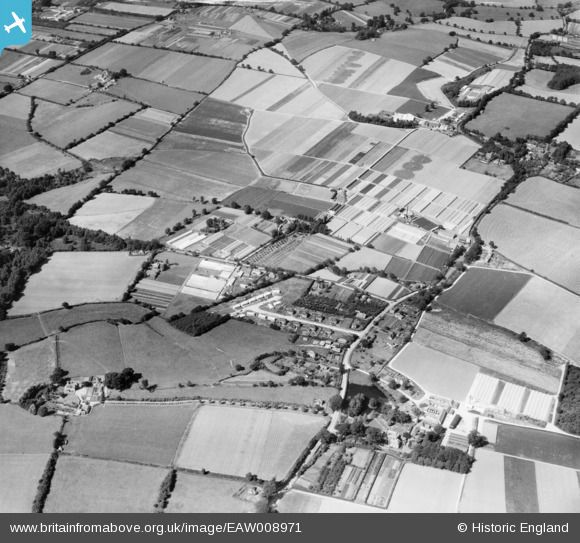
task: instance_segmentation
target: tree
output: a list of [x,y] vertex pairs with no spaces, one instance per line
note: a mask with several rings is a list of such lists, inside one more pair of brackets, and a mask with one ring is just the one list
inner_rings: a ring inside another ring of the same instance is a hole
[[52,383],[58,386],[62,384],[65,378],[68,373],[68,371],[64,370],[60,367],[56,367],[52,373],[50,378],[51,382]]
[[6,83],[3,88],[4,92],[9,93],[13,91],[14,89],[13,85],[9,83]]
[[248,215],[252,214],[253,210],[253,208],[248,204],[244,206],[244,212],[247,216]]
[[262,488],[262,494],[265,498],[269,500],[270,499],[276,494],[278,490],[278,486],[276,481],[274,477],[272,479],[264,484]]
[[15,343],[11,342],[9,342],[5,344],[5,350],[9,352],[11,352],[17,349],[18,347]]
[[348,409],[348,416],[354,417],[360,415],[364,410],[366,403],[367,399],[365,395],[360,393],[351,398],[349,402]]
[[236,364],[235,366],[235,370],[239,372],[244,371],[245,367],[240,364]]
[[270,212],[266,209],[261,212],[261,218],[264,220],[271,220],[272,218],[272,216]]
[[66,309],[70,309],[70,304],[67,302],[63,302],[62,305],[63,308]]
[[229,205],[234,209],[240,209],[241,206],[235,201],[234,201]]
[[141,382],[141,389],[146,390],[149,388],[149,384],[148,379],[142,379]]
[[339,395],[337,394],[333,396],[328,400],[328,405],[333,412],[335,411],[339,411],[342,407],[343,403],[343,398]]
[[523,331],[519,334],[518,335],[518,340],[524,343],[528,341],[529,341],[529,339],[525,331]]
[[472,430],[468,435],[468,441],[469,445],[471,445],[475,448],[480,448],[486,446],[488,442],[487,438],[476,431],[478,430]]

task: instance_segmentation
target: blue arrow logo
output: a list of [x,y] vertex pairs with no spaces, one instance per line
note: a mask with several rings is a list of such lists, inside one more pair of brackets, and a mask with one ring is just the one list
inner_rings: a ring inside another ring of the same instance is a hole
[[31,0],[0,0],[0,31],[0,52],[6,47],[14,45],[23,45],[27,43],[31,40],[31,27],[32,17]]

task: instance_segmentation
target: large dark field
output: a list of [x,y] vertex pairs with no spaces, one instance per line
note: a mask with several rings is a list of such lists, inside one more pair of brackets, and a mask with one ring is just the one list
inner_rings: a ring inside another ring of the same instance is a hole
[[532,276],[528,274],[478,268],[470,268],[453,287],[442,294],[438,300],[442,304],[464,313],[487,320],[492,321],[519,292],[525,286]]
[[580,469],[580,439],[575,438],[535,429],[499,424],[495,449],[498,452],[522,458],[554,464],[578,470]]
[[507,513],[538,513],[539,509],[536,480],[535,463],[531,461],[505,456],[504,463],[505,488]]

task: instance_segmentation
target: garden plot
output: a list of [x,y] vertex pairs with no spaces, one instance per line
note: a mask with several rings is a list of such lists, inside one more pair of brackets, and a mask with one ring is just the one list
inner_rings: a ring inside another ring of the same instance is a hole
[[204,406],[198,410],[177,455],[176,465],[183,468],[200,470],[205,468],[211,472],[242,477],[251,472],[261,478],[268,480],[274,477],[281,480],[287,477],[295,462],[325,422],[323,417],[287,412],[240,408]]
[[373,280],[371,284],[364,289],[367,293],[388,299],[392,297],[394,293],[398,294],[400,290],[400,285],[397,283],[388,279],[380,277],[378,277]]
[[416,382],[429,393],[448,398],[461,402],[465,401],[479,370],[478,366],[451,355],[443,353],[414,341],[405,347],[390,363],[391,367]]
[[95,408],[89,417],[73,417],[66,426],[68,441],[66,448],[67,453],[101,459],[126,461],[167,466],[172,464],[178,446],[191,418],[197,407],[196,403],[169,406],[157,405],[153,402],[145,405],[124,405],[106,404]]
[[38,482],[41,478],[49,458],[49,454],[0,454],[0,510],[3,514],[10,513],[31,513],[32,505],[37,494]]
[[[276,259],[276,254],[271,254],[270,258],[266,258],[266,262],[272,258],[278,261],[279,267],[303,273],[330,259],[340,258],[350,251],[351,245],[331,238],[322,234],[316,234],[297,241],[299,242],[290,249],[290,247],[283,247],[280,255],[280,259]],[[269,252],[268,247],[264,250]]]
[[313,55],[302,63],[310,78],[317,82],[331,84],[356,90],[386,94],[409,76],[415,69],[414,65],[380,56],[370,53],[341,46],[335,46],[323,50]]
[[309,83],[300,78],[265,73],[237,68],[234,72],[211,96],[216,99],[227,101],[243,106],[263,111],[274,111],[287,114],[333,120],[338,120],[346,118],[346,113],[327,100]]
[[580,293],[580,283],[578,271],[577,245],[578,229],[562,223],[504,204],[494,207],[492,214],[484,216],[479,229],[480,234],[486,242],[493,241],[498,247],[498,251],[507,258],[576,293]]
[[[463,476],[457,473],[439,469],[407,463],[403,468],[388,507],[388,511],[396,513],[451,513],[456,512]],[[428,493],[424,490],[428,488]]]
[[33,120],[33,129],[41,134],[43,138],[57,146],[63,148],[76,141],[81,140],[105,128],[109,123],[113,123],[139,110],[141,106],[122,100],[118,100],[91,107],[85,107],[79,108],[62,106],[39,100]]
[[[165,469],[119,462],[69,456],[62,456],[58,459],[55,474],[52,479],[50,491],[44,510],[48,513],[148,513],[154,512],[154,505],[157,501],[161,484],[169,471]],[[83,488],[84,492],[72,492],[73,488]]]
[[212,91],[221,84],[234,67],[234,62],[230,61],[141,47],[137,47],[116,43],[108,43],[78,59],[82,65],[115,71],[127,67],[130,74],[136,77],[191,91],[196,91],[208,93]]
[[72,305],[91,302],[115,301],[120,300],[128,285],[134,279],[145,257],[130,256],[126,253],[116,252],[58,252],[53,254],[39,272],[31,276],[26,286],[23,297],[18,300],[9,311],[10,316],[29,314],[59,307],[65,301]]
[[162,84],[126,77],[119,80],[112,86],[107,89],[107,93],[129,100],[146,104],[151,107],[181,115],[192,109],[195,105],[203,99],[202,94],[176,89]]
[[565,89],[561,90],[550,89],[547,84],[553,77],[555,73],[544,70],[537,69],[533,69],[526,73],[524,84],[517,89],[534,97],[555,98],[559,101],[563,100],[567,102],[578,102],[580,90],[580,84],[573,85]]

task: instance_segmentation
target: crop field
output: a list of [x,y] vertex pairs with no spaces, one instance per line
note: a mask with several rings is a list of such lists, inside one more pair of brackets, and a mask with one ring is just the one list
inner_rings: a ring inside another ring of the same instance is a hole
[[169,513],[251,513],[256,512],[256,504],[235,496],[246,487],[239,481],[183,472],[179,471],[177,475],[176,485],[165,511]]
[[9,311],[10,316],[23,315],[60,307],[64,301],[72,305],[83,303],[120,300],[123,293],[138,271],[143,261],[143,257],[131,257],[127,253],[111,252],[67,252],[65,253],[54,253],[40,271],[30,277],[25,289],[24,296],[17,301]]
[[300,70],[290,63],[290,61],[281,55],[274,52],[269,49],[261,49],[254,52],[244,59],[246,64],[248,64],[254,69],[261,68],[268,72],[271,70],[277,74],[297,77],[301,79],[305,77]]
[[538,277],[533,277],[505,306],[494,319],[495,324],[518,332],[525,331],[529,337],[543,344],[549,348],[574,360],[579,360],[580,338],[580,298],[566,290]]
[[563,467],[506,456],[484,449],[479,449],[476,453],[476,462],[467,478],[461,499],[459,511],[463,513],[525,513],[552,513],[577,512],[580,508],[580,485],[577,472]]
[[[493,373],[497,377],[552,394],[557,394],[562,370],[556,362],[544,361],[536,349],[517,340],[514,334],[475,318],[458,314],[448,309],[435,313],[425,313],[415,336],[414,341],[445,354],[455,357]],[[510,360],[510,364],[506,365],[504,360]]]
[[564,100],[567,102],[577,102],[580,90],[580,84],[573,85],[563,90],[557,90],[551,89],[546,85],[553,77],[553,72],[538,69],[534,69],[526,73],[525,80],[525,84],[517,89],[529,94],[534,97],[540,96],[546,98],[553,97],[559,100]]
[[56,417],[35,417],[16,405],[0,404],[0,427],[2,431],[2,440],[0,440],[0,457],[9,454],[46,454],[53,451],[54,432],[60,430],[61,420]]
[[348,244],[331,238],[322,234],[315,234],[315,235],[304,238],[293,251],[284,258],[279,264],[281,268],[302,272],[319,264],[326,260],[344,256],[349,251],[351,246]]
[[0,512],[5,513],[30,513],[37,493],[38,482],[43,473],[49,457],[49,454],[0,454]]
[[231,102],[240,106],[248,107],[262,111],[271,111],[283,114],[334,120],[343,119],[347,117],[345,113],[318,93],[310,82],[306,82],[303,78],[299,78],[282,75],[272,74],[251,70],[236,68],[232,75],[216,90],[211,94],[212,98]]
[[136,113],[130,117],[121,121],[109,130],[113,134],[117,134],[126,136],[147,144],[154,144],[166,133],[171,129],[173,123],[177,121],[178,117],[177,115],[152,108],[147,108]]
[[345,43],[352,39],[352,35],[347,33],[325,33],[319,32],[315,33],[299,30],[292,33],[283,40],[282,45],[292,58],[299,62],[301,62],[308,57],[322,50],[332,46]]
[[486,242],[492,241],[497,245],[499,253],[518,264],[576,293],[580,293],[580,276],[578,272],[576,252],[578,233],[576,228],[502,203],[493,209],[492,213],[484,217],[479,228],[479,233]]
[[[157,500],[160,486],[167,473],[165,469],[118,462],[69,456],[61,456],[57,462],[56,470],[52,480],[50,491],[43,511],[50,513],[148,513],[154,511],[154,505]],[[77,488],[84,489],[84,491],[73,492]]]
[[379,270],[383,270],[389,263],[392,257],[389,255],[379,251],[365,247],[363,247],[358,251],[352,252],[343,257],[337,262],[337,266],[341,267],[346,267],[347,270],[357,270],[366,267],[376,268]]
[[111,460],[127,461],[164,466],[171,466],[177,448],[197,405],[191,404],[168,406],[151,404],[123,405],[107,404],[94,408],[90,417],[72,417],[66,427],[68,441],[66,452],[78,455]]
[[291,490],[281,499],[278,505],[278,511],[281,513],[385,513],[384,509],[338,499],[328,496],[313,494],[297,490]]
[[66,107],[43,101],[39,101],[33,120],[33,127],[43,138],[57,146],[63,148],[75,141],[86,138],[93,133],[102,129],[111,122],[115,122],[124,117],[140,109],[138,105],[120,100],[95,106],[78,108]]
[[56,366],[56,344],[53,338],[22,347],[8,355],[7,370],[4,390],[2,396],[7,400],[17,402],[27,389],[32,385],[46,383],[50,382],[50,377]]
[[97,4],[98,8],[107,11],[109,11],[149,16],[166,16],[172,13],[175,9],[155,6],[141,5],[134,5],[117,2],[106,2]]
[[558,221],[567,223],[573,226],[580,227],[580,218],[578,211],[580,204],[580,192],[575,188],[551,181],[543,177],[531,177],[518,186],[515,192],[509,196],[509,204],[523,209]]
[[149,150],[153,146],[151,142],[142,141],[134,138],[115,133],[110,129],[95,136],[72,148],[70,152],[85,160],[104,160],[112,158],[127,158],[140,157],[143,153],[143,149]]
[[75,378],[103,375],[109,372],[115,371],[120,372],[125,366],[124,359],[117,326],[104,322],[96,322],[75,327],[64,333],[58,335],[58,358],[59,366],[68,371],[70,377]]
[[82,182],[48,191],[35,196],[26,202],[40,206],[44,206],[52,211],[56,211],[66,215],[72,206],[72,205],[86,197],[93,189],[96,189],[101,181],[108,178],[110,175],[104,174],[92,178]]
[[390,363],[390,367],[409,377],[427,391],[431,393],[461,402],[465,401],[474,380],[479,371],[479,367],[447,353],[446,354],[413,341],[404,348],[394,360]]
[[177,114],[183,114],[190,110],[194,105],[202,100],[203,95],[198,93],[185,91],[157,83],[127,77],[121,79],[113,86],[107,89],[108,93],[125,99],[147,104],[148,106],[171,112]]
[[580,442],[577,438],[536,429],[498,424],[497,430],[497,441],[494,446],[496,452],[535,461],[558,465],[576,470],[580,470]]
[[[403,468],[388,507],[388,511],[396,513],[451,513],[456,512],[457,503],[461,486],[462,475],[444,470],[408,463]],[[425,492],[424,488],[430,488],[429,492]]]
[[451,289],[446,290],[438,299],[440,303],[458,311],[486,320],[493,321],[502,311],[526,285],[532,278],[531,274],[510,272],[499,270],[471,267],[454,285]]
[[267,480],[273,477],[280,480],[286,477],[301,453],[325,422],[323,418],[304,414],[241,408],[204,406],[197,411],[185,440],[182,444],[176,459],[176,464],[180,467],[199,470],[206,469],[212,472],[243,477],[249,472]]
[[79,60],[82,65],[115,71],[119,70],[127,66],[130,67],[129,72],[132,76],[186,90],[208,93],[217,88],[232,70],[235,64],[231,61],[204,57],[154,49],[137,47],[115,43],[108,43],[83,56]]
[[152,22],[152,20],[144,17],[131,17],[124,15],[115,15],[92,12],[88,13],[84,13],[77,17],[72,21],[75,23],[81,23],[87,25],[92,25],[106,28],[127,29],[135,28]]
[[0,63],[0,72],[6,75],[19,76],[24,76],[32,78],[36,78],[45,73],[50,69],[60,65],[62,61],[27,55],[8,50],[5,50],[1,56]]
[[266,328],[236,321],[230,321],[199,337],[191,337],[179,331],[160,318],[153,318],[145,324],[134,326],[118,326],[123,345],[126,359],[126,366],[130,367],[146,376],[151,384],[157,384],[159,388],[170,388],[189,381],[199,384],[213,384],[238,372],[234,371],[234,362],[246,366],[259,354],[286,347],[291,348],[291,344],[287,338],[287,334]]
[[565,130],[554,139],[559,142],[563,141],[567,141],[576,150],[580,150],[580,120],[577,116],[565,129]]
[[88,94],[88,89],[64,82],[50,80],[52,79],[43,78],[33,82],[22,89],[20,93],[27,96],[34,96],[38,98],[59,104],[66,105],[71,102],[75,102]]
[[503,93],[490,101],[480,115],[467,123],[466,128],[473,130],[478,130],[488,137],[493,136],[499,132],[504,136],[514,140],[518,137],[536,136],[541,137],[546,137],[556,125],[573,111],[570,107],[557,104],[509,94]]

